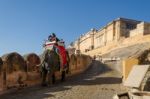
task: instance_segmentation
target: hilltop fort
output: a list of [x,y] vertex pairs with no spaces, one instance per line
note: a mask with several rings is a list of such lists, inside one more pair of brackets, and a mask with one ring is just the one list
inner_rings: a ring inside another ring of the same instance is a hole
[[77,40],[73,42],[73,46],[72,47],[76,49],[74,50],[78,53],[86,54],[91,56],[95,56],[102,55],[111,51],[118,48],[126,47],[132,45],[134,45],[138,43],[146,42],[150,42],[150,24],[149,22],[139,21],[131,19],[123,18],[118,18],[114,20],[98,30],[94,28],[92,29],[88,32],[80,36]]

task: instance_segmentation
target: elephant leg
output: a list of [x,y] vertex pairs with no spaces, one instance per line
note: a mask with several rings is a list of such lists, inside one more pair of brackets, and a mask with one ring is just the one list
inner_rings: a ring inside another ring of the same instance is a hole
[[53,73],[49,72],[48,75],[48,85],[52,85],[52,77]]
[[49,73],[48,76],[48,81],[49,85],[56,83],[55,82],[55,73]]
[[47,70],[44,68],[42,68],[42,86],[46,86],[47,85],[46,82],[47,74]]
[[62,82],[65,81],[66,76],[66,72],[64,71],[62,71],[61,76],[61,80]]
[[53,73],[52,76],[52,84],[54,84],[56,79],[55,78],[55,73]]
[[69,63],[67,63],[66,73],[69,74],[70,72]]

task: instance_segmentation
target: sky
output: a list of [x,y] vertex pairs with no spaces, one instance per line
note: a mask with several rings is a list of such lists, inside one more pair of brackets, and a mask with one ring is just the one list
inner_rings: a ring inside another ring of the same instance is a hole
[[150,22],[150,12],[149,14],[150,6],[150,0],[0,0],[0,56],[7,53],[13,52],[17,52],[22,55],[33,52],[38,54],[42,53],[43,49],[42,50],[42,45],[45,39],[53,32],[60,38],[64,39],[67,45],[78,38],[81,34],[85,34],[87,32],[92,28],[100,29],[101,28],[111,21],[119,17],[123,17],[138,20]]

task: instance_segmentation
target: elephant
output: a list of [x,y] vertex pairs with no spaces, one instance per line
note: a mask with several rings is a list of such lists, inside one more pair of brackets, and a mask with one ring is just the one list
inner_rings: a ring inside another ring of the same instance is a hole
[[[56,83],[55,82],[55,72],[60,70],[60,61],[59,56],[56,52],[55,50],[54,52],[54,48],[53,50],[45,50],[42,56],[41,72],[42,76],[42,86],[46,86],[52,84]],[[48,80],[46,83],[46,78]]]
[[69,70],[69,56],[66,50],[66,53],[65,51],[67,63],[65,66],[62,66],[62,58],[57,48],[57,47],[54,46],[51,50],[49,49],[45,50],[42,55],[41,61],[41,65],[39,66],[41,66],[42,82],[42,86],[45,86],[50,85],[55,83],[55,72],[59,71],[61,74],[61,81],[65,81],[66,76],[66,72],[67,74]]

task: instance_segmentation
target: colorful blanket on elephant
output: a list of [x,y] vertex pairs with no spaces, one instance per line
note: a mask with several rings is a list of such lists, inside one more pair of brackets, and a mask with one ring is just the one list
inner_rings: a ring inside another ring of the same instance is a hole
[[66,68],[65,67],[67,63],[67,58],[66,51],[65,47],[61,46],[57,46],[57,47],[59,51],[59,53],[61,57],[62,64],[62,68]]

